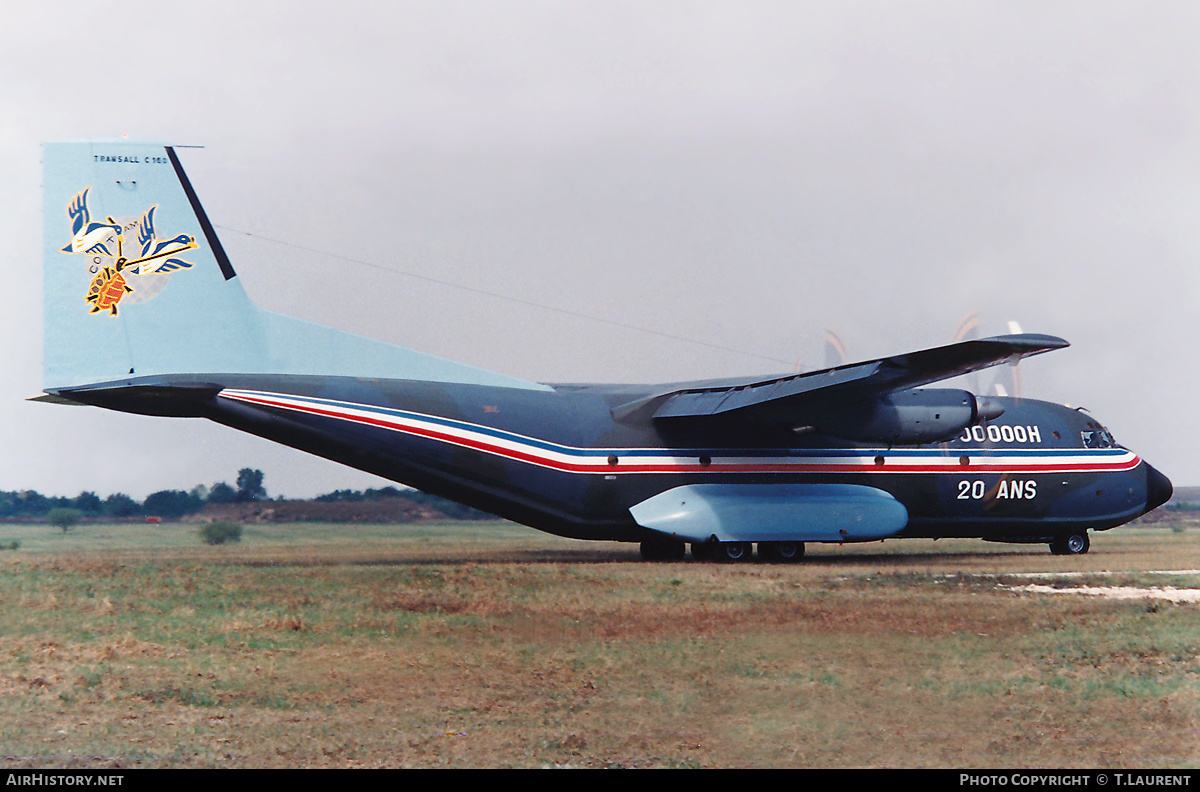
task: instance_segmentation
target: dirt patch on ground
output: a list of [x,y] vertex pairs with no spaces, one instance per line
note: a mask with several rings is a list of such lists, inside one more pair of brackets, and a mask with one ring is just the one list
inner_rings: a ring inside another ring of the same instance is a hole
[[1122,586],[1100,587],[1076,587],[1064,588],[1041,585],[1027,585],[1012,589],[1021,592],[1048,594],[1075,594],[1125,600],[1147,599],[1164,600],[1180,603],[1189,603],[1200,602],[1200,589],[1148,588]]

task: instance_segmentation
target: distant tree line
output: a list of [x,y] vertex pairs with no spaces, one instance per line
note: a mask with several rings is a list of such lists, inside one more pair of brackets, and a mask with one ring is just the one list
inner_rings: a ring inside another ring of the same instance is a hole
[[[189,491],[177,490],[162,490],[151,494],[140,502],[124,493],[115,493],[103,498],[92,492],[84,491],[74,498],[44,495],[33,490],[15,491],[0,491],[0,520],[27,519],[48,519],[53,511],[57,519],[62,520],[69,510],[79,520],[112,519],[135,519],[153,516],[171,520],[195,513],[212,504],[242,503],[268,500],[263,471],[244,467],[239,472],[234,486],[222,481],[210,486],[198,485]],[[388,486],[380,489],[368,489],[364,491],[341,490],[318,496],[314,500],[325,502],[352,502],[393,498],[404,498],[433,508],[449,517],[457,519],[493,519],[494,516],[430,494]]]
[[378,500],[386,498],[403,498],[434,509],[450,518],[463,520],[488,519],[496,519],[495,515],[466,506],[444,498],[417,490],[408,489],[402,490],[392,486],[388,486],[379,489],[369,488],[363,491],[344,489],[317,496],[313,500],[321,502],[357,502]]
[[210,504],[245,502],[264,500],[268,497],[263,485],[264,475],[260,469],[243,468],[238,474],[236,488],[223,481],[208,487],[200,484],[189,491],[177,490],[164,490],[152,493],[141,503],[125,493],[114,493],[102,499],[94,492],[85,491],[73,498],[44,495],[33,490],[15,491],[0,491],[0,519],[15,518],[44,518],[56,509],[68,509],[78,511],[84,519],[109,518],[117,519],[150,516],[176,518],[198,511]]

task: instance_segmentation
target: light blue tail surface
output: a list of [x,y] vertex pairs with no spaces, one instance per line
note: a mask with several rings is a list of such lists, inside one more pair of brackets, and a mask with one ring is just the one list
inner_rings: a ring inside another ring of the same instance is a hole
[[44,388],[48,390],[120,380],[135,376],[186,373],[261,373],[394,378],[539,389],[543,386],[260,310],[246,296],[173,151],[162,144],[118,140],[44,144]]

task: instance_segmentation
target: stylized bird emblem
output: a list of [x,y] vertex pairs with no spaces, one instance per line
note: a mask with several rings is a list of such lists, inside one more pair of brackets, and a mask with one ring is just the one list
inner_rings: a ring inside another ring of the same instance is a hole
[[108,238],[110,234],[120,235],[121,226],[110,219],[106,222],[92,222],[87,204],[88,187],[78,194],[68,205],[67,214],[71,218],[73,235],[70,243],[60,250],[66,253],[89,253],[108,256],[114,255],[108,246],[112,242]]
[[154,225],[154,213],[158,206],[153,206],[145,213],[139,225],[137,240],[141,248],[141,255],[139,259],[125,263],[124,267],[130,270],[133,274],[142,275],[171,272],[176,270],[190,268],[194,264],[171,256],[185,250],[197,247],[193,238],[183,233],[169,240],[161,241],[157,240]]
[[[138,285],[137,295],[130,300],[139,301],[153,297],[165,286],[169,273],[193,267],[193,263],[177,257],[181,252],[198,247],[194,237],[184,234],[165,240],[158,239],[155,227],[156,206],[152,206],[140,217],[106,218],[106,222],[92,221],[88,204],[89,187],[77,194],[67,207],[67,213],[72,222],[72,241],[60,251],[71,254],[87,254],[92,257],[90,271],[94,274],[86,298],[95,313],[106,312],[112,316],[118,315],[118,305],[126,296],[135,293],[134,283]],[[136,244],[128,244],[126,233],[136,239]]]

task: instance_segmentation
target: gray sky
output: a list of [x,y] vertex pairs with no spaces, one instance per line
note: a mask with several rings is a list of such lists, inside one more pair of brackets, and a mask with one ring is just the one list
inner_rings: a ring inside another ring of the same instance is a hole
[[528,379],[543,381],[662,381],[819,368],[824,328],[837,328],[857,360],[948,343],[963,316],[978,310],[985,334],[1003,333],[1007,322],[1069,339],[1072,347],[1024,363],[1025,395],[1088,407],[1117,437],[1182,485],[1199,485],[1196,351],[1200,248],[1200,60],[1194,52],[1200,8],[1189,2],[582,2],[90,2],[9,3],[0,32],[0,222],[5,244],[4,377],[0,385],[0,489],[132,494],[233,480],[241,466],[262,468],[271,495],[309,496],[341,487],[381,486],[382,481],[215,425],[27,403],[40,392],[40,143],[124,134],[207,148],[182,152],[183,161],[251,296],[264,307]]

